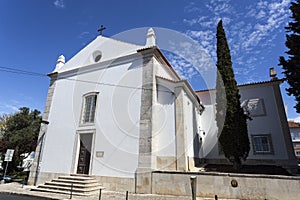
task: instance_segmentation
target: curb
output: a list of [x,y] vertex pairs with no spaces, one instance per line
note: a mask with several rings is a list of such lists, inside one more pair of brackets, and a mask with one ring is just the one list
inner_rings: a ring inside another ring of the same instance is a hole
[[27,194],[14,192],[0,191],[0,194],[5,194],[9,195],[22,196],[37,198],[40,198],[42,200],[62,200],[64,199],[57,198],[53,198],[41,196],[31,194]]

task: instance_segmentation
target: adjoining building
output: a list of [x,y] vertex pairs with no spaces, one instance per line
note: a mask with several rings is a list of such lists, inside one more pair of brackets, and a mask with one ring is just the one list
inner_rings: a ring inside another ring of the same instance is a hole
[[[66,63],[63,55],[58,58],[55,70],[48,75],[51,79],[43,119],[46,123],[42,124],[34,161],[29,182],[40,184],[62,175],[79,174],[96,176],[106,188],[115,190],[142,193],[151,193],[152,171],[162,171],[185,172],[193,171],[200,163],[228,163],[224,156],[218,147],[216,126],[214,122],[215,113],[214,90],[194,91],[187,80],[182,80],[156,45],[154,30],[149,28],[145,46],[137,45],[102,36],[99,36],[79,52]],[[249,109],[253,120],[248,122],[249,135],[251,149],[247,163],[254,165],[260,164],[281,166],[290,169],[296,168],[297,164],[293,149],[279,86],[282,81],[274,79],[269,81],[242,85],[239,86],[243,105]]]
[[292,140],[294,151],[296,156],[298,160],[299,163],[300,161],[300,123],[292,121],[289,121],[288,123],[289,127]]
[[[282,166],[286,168],[295,165],[295,157],[291,147],[292,145],[285,112],[279,85],[284,81],[276,79],[268,81],[239,85],[239,90],[241,97],[241,103],[244,108],[249,111],[251,119],[247,121],[248,129],[248,134],[251,146],[249,154],[245,164],[256,165],[269,165]],[[200,120],[203,129],[208,135],[202,136],[203,148],[202,147],[205,163],[217,164],[215,163],[226,163],[226,161],[222,151],[220,150],[219,145],[210,145],[214,139],[214,144],[218,144],[217,127],[214,120],[215,106],[215,90],[208,90],[204,91],[198,91],[197,93],[205,108]]]

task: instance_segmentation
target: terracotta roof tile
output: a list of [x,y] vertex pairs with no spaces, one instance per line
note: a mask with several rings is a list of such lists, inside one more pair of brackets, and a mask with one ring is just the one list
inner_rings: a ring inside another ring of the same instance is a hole
[[[250,86],[253,85],[253,86],[256,85],[260,85],[276,82],[282,82],[285,80],[281,79],[277,79],[273,80],[263,81],[258,82],[248,83],[243,84],[239,84],[238,87]],[[201,92],[209,91],[214,90],[216,89],[203,89],[205,90],[201,90],[195,91],[196,93]]]
[[288,121],[289,128],[290,127],[295,128],[296,127],[300,127],[300,123],[292,121]]
[[295,145],[294,150],[300,150],[300,146],[296,146]]
[[284,82],[284,79],[277,79],[273,80],[263,81],[258,82],[248,83],[237,85],[240,87],[252,85],[264,84],[268,83],[277,82]]

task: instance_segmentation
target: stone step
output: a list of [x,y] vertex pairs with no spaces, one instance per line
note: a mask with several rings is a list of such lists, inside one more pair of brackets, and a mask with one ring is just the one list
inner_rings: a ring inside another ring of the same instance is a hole
[[96,179],[92,177],[80,176],[59,176],[58,179],[74,180],[83,181],[85,181],[96,180]]
[[[95,186],[91,187],[74,187],[72,188],[73,192],[80,192],[84,193],[96,191],[100,190],[100,188],[103,189],[103,187],[101,186]],[[48,185],[41,185],[37,188],[49,189],[58,190],[68,191],[71,191],[71,187],[67,186]]]
[[74,176],[85,177],[94,177],[86,174],[70,174],[70,176]]
[[70,175],[72,176],[61,176],[56,179],[49,181],[42,185],[40,185],[36,188],[32,189],[33,191],[48,192],[64,194],[70,194],[71,192],[71,186],[72,188],[72,193],[75,195],[90,195],[94,194],[100,190],[105,188],[101,186],[101,185],[97,180],[96,178],[87,176],[77,176],[79,175],[74,176]]
[[[73,183],[73,187],[75,188],[76,187],[82,188],[87,187],[95,187],[102,186],[97,182],[93,182],[91,183],[84,183],[86,184],[78,183]],[[71,187],[72,183],[67,182],[63,182],[52,180],[54,181],[49,181],[44,184],[47,185],[53,185],[67,187]]]
[[61,182],[68,183],[72,184],[70,183],[77,184],[85,184],[98,183],[98,181],[94,179],[88,180],[79,180],[75,179],[77,180],[65,178],[59,178],[57,179],[51,180],[54,182]]
[[[43,188],[38,188],[40,187],[31,189],[31,191],[44,192],[50,193],[63,194],[70,194],[70,191],[62,190],[51,189]],[[74,192],[73,193],[72,191],[72,195],[81,196],[89,196],[95,194],[95,192],[91,193]]]

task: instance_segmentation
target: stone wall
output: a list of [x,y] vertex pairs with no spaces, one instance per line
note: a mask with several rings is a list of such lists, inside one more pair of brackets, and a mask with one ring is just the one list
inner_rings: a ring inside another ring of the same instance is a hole
[[136,192],[135,191],[135,179],[133,178],[125,178],[117,177],[99,176],[94,176],[94,178],[96,178],[107,191],[114,191],[121,192],[128,191],[132,193]]
[[[191,196],[190,176],[197,176],[197,196],[214,198],[216,194],[220,198],[254,199],[263,199],[273,200],[277,199],[279,200],[286,199],[293,200],[300,199],[300,177],[267,175],[253,175],[237,174],[217,173],[199,172],[195,173],[189,172],[182,173],[178,172],[153,172],[152,177],[152,194],[163,194],[176,195]],[[237,186],[233,188],[232,184],[236,184]]]

